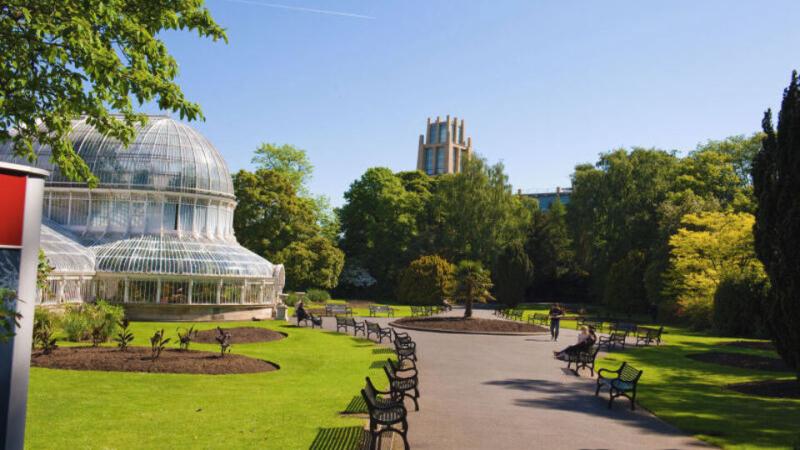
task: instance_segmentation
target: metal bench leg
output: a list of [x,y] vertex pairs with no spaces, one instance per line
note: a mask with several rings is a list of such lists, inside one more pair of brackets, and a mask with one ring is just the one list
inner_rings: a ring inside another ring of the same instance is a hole
[[403,426],[403,431],[400,433],[403,440],[405,450],[410,450],[410,448],[407,437],[408,428],[408,424],[406,419],[404,418],[402,422]]

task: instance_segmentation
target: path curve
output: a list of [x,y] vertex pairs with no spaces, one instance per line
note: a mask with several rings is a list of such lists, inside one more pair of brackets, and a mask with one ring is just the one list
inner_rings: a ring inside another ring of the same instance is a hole
[[[420,411],[416,412],[410,406],[409,423],[409,440],[413,450],[474,449],[686,449],[710,446],[685,434],[641,408],[631,412],[626,399],[617,399],[611,412],[607,408],[608,396],[594,397],[595,380],[582,371],[581,378],[564,369],[565,364],[552,358],[552,352],[576,341],[576,331],[562,329],[559,343],[550,342],[549,336],[498,336],[442,333],[407,330],[417,343],[420,375]],[[491,311],[475,310],[476,317],[491,318]],[[382,318],[373,320],[386,324],[391,320]],[[646,372],[641,387],[647,389]],[[326,328],[333,325],[333,320],[325,320]],[[457,309],[448,314],[464,314]]]

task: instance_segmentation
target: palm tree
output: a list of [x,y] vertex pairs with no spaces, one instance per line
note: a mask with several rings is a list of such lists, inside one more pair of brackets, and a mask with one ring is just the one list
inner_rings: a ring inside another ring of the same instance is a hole
[[453,298],[457,301],[465,303],[464,319],[472,317],[472,308],[473,302],[479,302],[483,303],[493,298],[489,291],[493,285],[490,276],[489,271],[483,268],[479,261],[463,260],[458,264],[455,276],[456,280],[453,293]]

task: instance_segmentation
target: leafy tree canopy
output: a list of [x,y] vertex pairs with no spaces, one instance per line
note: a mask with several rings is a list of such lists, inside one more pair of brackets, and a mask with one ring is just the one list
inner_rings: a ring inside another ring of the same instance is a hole
[[[199,105],[186,99],[175,80],[179,67],[159,35],[166,30],[196,31],[201,37],[228,41],[224,30],[215,22],[201,0],[170,2],[151,0],[135,0],[110,2],[102,0],[8,0],[0,4],[0,99],[0,140],[13,139],[16,154],[34,160],[33,142],[49,145],[53,151],[53,161],[68,178],[97,184],[85,162],[75,152],[67,136],[71,128],[71,121],[85,114],[88,123],[100,131],[127,144],[134,138],[134,125],[145,121],[147,116],[134,112],[134,103],[155,102],[160,109],[179,113],[180,117],[192,120],[203,117]],[[121,115],[112,115],[112,109]]]
[[763,274],[763,266],[755,256],[753,231],[754,217],[747,213],[733,213],[712,212],[697,214],[688,214],[683,218],[680,229],[670,239],[670,268],[666,274],[667,284],[666,288],[677,301],[679,314],[687,316],[697,328],[710,327],[714,295],[721,282],[727,277],[742,273]]
[[298,193],[307,194],[305,185],[310,181],[313,171],[313,166],[307,156],[306,151],[289,144],[262,143],[255,151],[252,162],[257,168],[271,170],[275,171],[281,174],[290,181]]

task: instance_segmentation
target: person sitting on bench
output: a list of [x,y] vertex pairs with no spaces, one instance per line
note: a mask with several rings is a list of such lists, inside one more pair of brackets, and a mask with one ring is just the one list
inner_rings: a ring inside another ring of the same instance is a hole
[[594,329],[587,326],[581,326],[581,332],[579,335],[577,344],[569,346],[560,351],[553,351],[555,358],[561,359],[570,354],[577,354],[590,348],[596,343],[597,339]]
[[302,300],[299,300],[296,305],[296,309],[297,325],[300,326],[300,323],[305,320],[309,319],[308,315],[304,307]]

